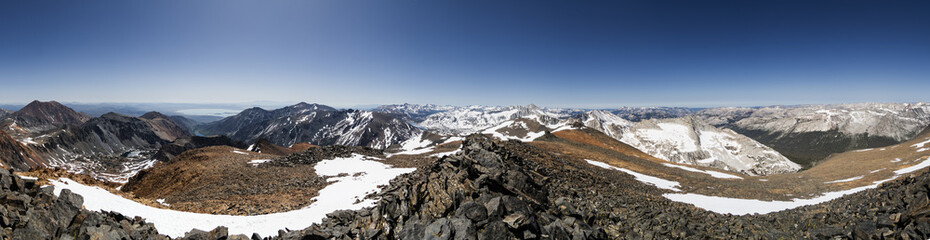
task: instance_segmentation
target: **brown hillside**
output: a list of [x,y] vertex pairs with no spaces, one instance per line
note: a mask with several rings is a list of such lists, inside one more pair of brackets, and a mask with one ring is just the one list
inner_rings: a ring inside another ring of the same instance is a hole
[[270,159],[276,155],[257,153],[226,146],[214,146],[188,151],[169,161],[157,164],[152,168],[141,172],[123,186],[122,191],[129,192],[140,198],[153,200],[164,199],[171,209],[212,214],[251,215],[293,210],[309,205],[320,189],[327,185],[325,179],[316,175],[312,165],[299,165],[287,167],[255,167],[249,160]]
[[0,130],[0,163],[3,163],[0,167],[9,169],[11,168],[20,171],[29,171],[35,169],[47,167],[47,163],[31,148],[22,144],[14,139],[4,131]]
[[[598,161],[644,174],[679,182],[683,191],[708,195],[752,199],[775,200],[785,200],[817,196],[824,192],[835,191],[870,185],[875,181],[887,179],[895,176],[894,170],[910,167],[930,157],[930,150],[919,152],[920,148],[913,145],[930,140],[930,133],[926,132],[912,140],[884,148],[852,151],[835,155],[809,170],[796,173],[771,175],[758,177],[748,176],[716,169],[693,166],[687,166],[697,169],[721,172],[742,177],[744,179],[724,179],[714,178],[707,174],[688,171],[667,166],[672,163],[646,155],[640,151],[594,130],[584,128],[579,130],[566,130],[553,133],[553,137],[541,138],[531,144],[564,157],[582,161],[586,159]],[[930,142],[923,147],[930,148]],[[831,181],[846,180],[838,182]]]

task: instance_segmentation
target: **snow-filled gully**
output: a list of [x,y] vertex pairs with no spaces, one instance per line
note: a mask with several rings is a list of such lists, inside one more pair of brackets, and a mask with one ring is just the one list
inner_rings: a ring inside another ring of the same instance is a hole
[[[830,192],[825,192],[820,196],[808,199],[795,198],[789,201],[766,201],[754,199],[744,199],[713,196],[691,193],[669,193],[663,194],[663,197],[673,201],[691,204],[697,207],[710,211],[723,214],[743,215],[756,213],[763,214],[826,202],[843,196],[878,187],[882,183],[896,179],[898,177],[930,166],[930,158],[926,158],[918,164],[905,168],[894,171],[895,176],[887,179],[871,182],[873,184],[840,191]],[[617,170],[633,175],[638,181],[663,189],[667,189],[676,192],[681,192],[679,183],[675,181],[671,181],[639,173],[634,172],[630,170],[612,166],[605,163],[589,160],[585,160],[590,164],[603,168]]]
[[402,174],[412,172],[415,168],[395,168],[361,155],[355,154],[351,157],[320,161],[314,168],[317,174],[324,176],[336,176],[343,173],[349,174],[342,177],[329,177],[331,184],[319,191],[319,195],[311,205],[301,209],[285,212],[261,215],[245,216],[217,215],[187,212],[151,207],[119,196],[99,187],[87,186],[66,178],[50,181],[55,188],[55,194],[58,195],[62,189],[68,189],[84,197],[84,208],[93,211],[113,211],[129,216],[139,216],[154,224],[160,233],[173,237],[180,237],[193,228],[204,230],[211,230],[219,226],[226,226],[231,234],[247,234],[257,233],[262,236],[276,235],[279,229],[302,229],[319,222],[329,213],[339,210],[355,210],[375,205],[376,200],[364,199],[367,193],[378,190],[378,185],[386,185],[394,178]]

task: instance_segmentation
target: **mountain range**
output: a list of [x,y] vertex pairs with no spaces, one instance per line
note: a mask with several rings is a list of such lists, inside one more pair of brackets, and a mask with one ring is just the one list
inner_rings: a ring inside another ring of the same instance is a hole
[[[198,123],[184,117],[148,112],[135,117],[110,112],[94,118],[56,102],[33,102],[0,118],[0,167],[27,172],[0,176],[10,180],[5,194],[33,196],[33,203],[48,198],[29,186],[52,184],[69,205],[136,215],[154,223],[149,237],[223,238],[232,233],[278,234],[283,238],[488,238],[563,238],[594,239],[617,238],[710,238],[727,235],[742,238],[816,238],[892,236],[922,240],[930,230],[928,176],[918,172],[930,165],[930,104],[860,104],[693,109],[677,108],[566,109],[525,106],[497,106],[385,105],[371,111],[335,108],[318,104],[301,103],[272,110],[254,107],[214,122]],[[39,217],[1,213],[20,223],[3,231],[22,233],[30,228],[33,236],[59,236],[61,231],[34,230]],[[86,202],[74,201],[70,190],[84,195]],[[15,174],[26,174],[38,180],[24,180]],[[208,232],[188,229],[219,227]],[[82,227],[83,231],[111,231]],[[23,209],[7,202],[5,207]],[[285,218],[299,212],[300,218]]]
[[386,113],[357,110],[339,110],[327,106],[316,104],[299,103],[295,105],[269,111],[259,108],[253,108],[247,109],[236,115],[228,117],[218,121],[201,125],[196,128],[198,132],[209,135],[220,134],[251,144],[260,139],[264,139],[281,146],[289,146],[299,143],[307,143],[315,145],[338,145],[365,146],[383,149],[406,140],[415,135],[420,134],[421,130],[400,119]]
[[800,164],[809,165],[825,158],[832,154],[853,150],[887,146],[913,138],[930,123],[930,104],[924,103],[889,103],[885,104],[871,103],[855,104],[795,106],[777,106],[757,108],[721,108],[700,110],[695,115],[716,126],[731,129],[738,133],[745,135],[771,147]]

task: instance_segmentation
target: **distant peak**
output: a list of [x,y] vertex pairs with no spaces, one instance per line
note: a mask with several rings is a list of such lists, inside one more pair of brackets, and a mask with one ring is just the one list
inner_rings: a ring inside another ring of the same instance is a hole
[[147,119],[152,120],[150,119],[155,119],[159,118],[168,119],[169,117],[159,112],[155,111],[151,111],[140,116],[140,118]]
[[103,118],[125,118],[126,116],[113,112],[109,112],[100,116]]
[[315,110],[319,110],[334,111],[335,109],[331,107],[314,103],[312,104],[304,102],[300,102],[300,103],[286,107],[286,108],[293,109],[302,109]]
[[245,112],[250,112],[257,111],[264,112],[268,111],[264,109],[259,107],[251,107],[253,108],[249,108],[242,111]]
[[61,104],[56,101],[51,101],[43,102],[38,100],[34,100],[22,108],[24,109],[28,108],[45,107],[63,107],[65,106]]

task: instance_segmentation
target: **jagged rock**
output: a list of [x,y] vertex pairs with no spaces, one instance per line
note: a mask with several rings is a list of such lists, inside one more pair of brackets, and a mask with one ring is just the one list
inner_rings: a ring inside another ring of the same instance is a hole
[[[51,187],[41,188],[32,180],[25,180],[5,170],[0,170],[0,182],[3,186],[0,190],[0,224],[3,228],[0,232],[0,238],[5,239],[167,239],[167,237],[158,234],[153,225],[149,224],[138,218],[131,219],[116,213],[106,212],[91,212],[82,208],[83,198],[67,189],[63,189],[56,198]],[[225,237],[225,232],[216,234]]]

